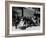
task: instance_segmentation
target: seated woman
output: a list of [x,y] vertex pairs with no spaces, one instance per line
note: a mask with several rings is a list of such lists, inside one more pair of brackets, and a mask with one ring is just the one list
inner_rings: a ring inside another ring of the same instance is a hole
[[24,24],[24,23],[23,19],[21,19],[17,27],[17,28],[21,28]]

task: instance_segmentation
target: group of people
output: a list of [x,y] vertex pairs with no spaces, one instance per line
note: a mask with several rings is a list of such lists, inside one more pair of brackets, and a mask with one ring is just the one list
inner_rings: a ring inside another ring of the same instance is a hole
[[[38,14],[37,16],[32,17],[28,17],[24,16],[24,17],[17,16],[15,19],[15,23],[12,25],[15,25],[16,29],[18,28],[23,29],[25,29],[32,26],[38,26],[38,21],[40,23],[40,18]],[[35,15],[35,14],[34,13],[34,15]],[[39,19],[39,20],[38,20],[38,19]]]

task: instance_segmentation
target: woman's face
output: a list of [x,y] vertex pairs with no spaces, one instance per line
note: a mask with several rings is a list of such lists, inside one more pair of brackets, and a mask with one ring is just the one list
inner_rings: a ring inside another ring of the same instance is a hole
[[21,19],[22,21],[24,20],[22,19]]

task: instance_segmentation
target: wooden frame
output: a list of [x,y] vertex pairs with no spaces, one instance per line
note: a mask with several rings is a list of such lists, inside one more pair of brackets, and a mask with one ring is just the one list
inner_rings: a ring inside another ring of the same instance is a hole
[[[24,36],[31,36],[40,35],[44,35],[45,33],[45,4],[43,3],[37,3],[29,2],[25,2],[13,1],[6,1],[5,4],[6,8],[5,6],[5,37],[10,37],[14,36],[12,37]],[[9,4],[16,4],[14,3],[19,3],[32,5],[42,5],[44,10],[43,11],[43,33],[33,33],[29,34],[31,33],[27,34],[11,34],[10,36],[9,31],[9,20],[10,22],[9,18],[9,14],[10,16],[9,11]]]

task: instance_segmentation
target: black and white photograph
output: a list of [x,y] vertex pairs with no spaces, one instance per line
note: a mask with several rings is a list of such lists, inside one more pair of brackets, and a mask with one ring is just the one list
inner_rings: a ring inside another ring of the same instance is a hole
[[15,31],[19,31],[24,30],[22,31],[27,30],[39,30],[40,28],[40,8],[30,7],[12,7],[12,30]]
[[43,35],[45,34],[45,28],[44,30],[45,26],[45,4],[44,3],[40,3],[28,2],[21,2],[17,1],[19,2],[15,1],[8,1],[7,3],[6,1],[5,13],[6,11],[5,15],[6,19],[5,17],[5,24],[6,22],[5,26],[6,24],[5,28],[5,32],[6,32],[5,36],[7,37],[12,36],[10,37],[14,36],[12,37],[16,36],[14,37],[23,36],[30,36]]
[[10,8],[9,6],[10,10],[9,8],[10,16],[10,23],[9,28],[10,26],[9,30],[10,28],[9,33],[12,34],[19,34],[32,33],[43,33],[43,6],[41,5],[28,5],[24,4],[26,5],[22,4],[10,4]]

